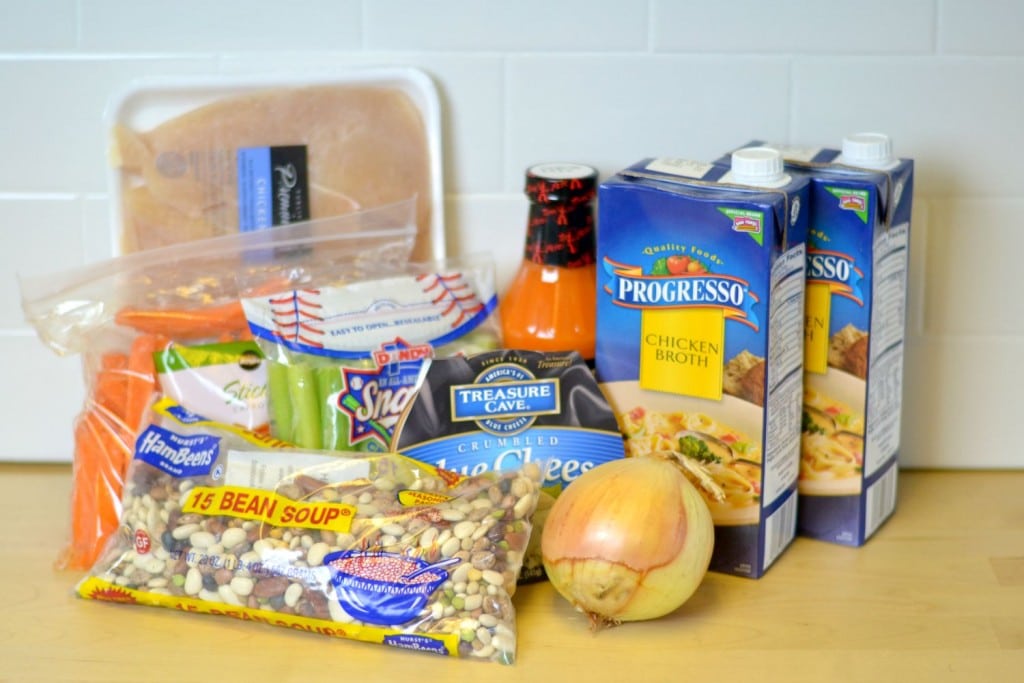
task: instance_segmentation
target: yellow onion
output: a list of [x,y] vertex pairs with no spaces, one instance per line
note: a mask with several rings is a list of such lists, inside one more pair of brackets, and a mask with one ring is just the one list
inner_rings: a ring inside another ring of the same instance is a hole
[[543,563],[550,581],[561,595],[589,616],[593,628],[629,621],[652,619],[672,612],[690,598],[707,572],[714,543],[714,528],[707,504],[672,456],[652,455],[606,462],[583,474],[558,496],[546,519],[541,540]]

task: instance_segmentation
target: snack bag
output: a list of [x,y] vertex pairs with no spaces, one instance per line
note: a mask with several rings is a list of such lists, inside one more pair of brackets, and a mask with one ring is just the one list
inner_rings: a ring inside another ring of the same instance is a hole
[[240,425],[253,431],[269,431],[269,421],[267,407],[267,373],[263,355],[258,345],[252,340],[189,346],[170,343],[154,355],[160,392],[188,408],[222,422]]
[[97,564],[76,589],[81,597],[220,615],[327,635],[480,660],[513,663],[515,654],[515,612],[511,601],[539,494],[540,466],[536,464],[513,473],[489,472],[467,478],[393,453],[333,453],[302,451],[273,438],[207,420],[163,398],[153,406],[154,421],[140,433],[125,488],[122,533],[113,537]]
[[[136,436],[152,400],[164,390],[197,409],[208,406],[211,395],[224,394],[228,387],[187,389],[168,371],[200,353],[219,354],[222,360],[239,352],[250,335],[237,294],[235,272],[260,273],[264,282],[284,282],[293,277],[319,277],[324,271],[360,273],[372,265],[377,273],[396,268],[407,260],[414,234],[412,201],[370,212],[194,242],[127,255],[71,271],[21,279],[23,310],[42,341],[60,354],[81,353],[87,393],[82,410],[75,420],[75,430],[69,540],[55,561],[58,568],[89,569],[106,540],[117,527],[124,476],[132,456]],[[257,405],[247,404],[241,412],[223,418],[253,427],[266,422]],[[178,381],[178,390],[168,383]]]
[[[272,435],[307,448],[385,452],[390,449],[394,427],[417,390],[425,363],[430,358],[472,353],[500,347],[500,332],[494,311],[497,303],[492,263],[478,257],[427,264],[409,264],[401,273],[387,273],[346,281],[312,282],[299,288],[247,296],[243,291],[243,307],[252,333],[267,355]],[[257,278],[252,285],[265,292],[268,287]]]

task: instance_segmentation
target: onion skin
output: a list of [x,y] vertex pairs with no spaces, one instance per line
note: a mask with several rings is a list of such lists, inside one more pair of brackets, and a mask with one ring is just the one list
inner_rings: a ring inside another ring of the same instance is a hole
[[706,502],[674,461],[655,455],[610,461],[584,473],[559,495],[549,513],[541,540],[543,562],[550,582],[562,596],[589,616],[593,627],[657,618],[673,611],[690,598],[707,572],[714,543],[714,527]]

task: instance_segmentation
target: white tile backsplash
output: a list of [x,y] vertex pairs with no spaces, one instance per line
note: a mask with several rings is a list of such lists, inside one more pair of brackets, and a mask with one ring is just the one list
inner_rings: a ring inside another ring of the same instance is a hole
[[[1010,336],[1024,338],[1024,298],[1018,295],[1019,285],[1007,289],[1009,274],[1019,273],[1021,248],[1024,244],[1019,217],[1024,215],[1024,199],[999,200],[959,199],[936,199],[931,201],[926,250],[923,256],[927,286],[924,298],[924,333],[936,336]],[[986,245],[976,249],[973,244]]]
[[0,250],[0,331],[14,331],[25,328],[26,323],[22,312],[18,276],[53,272],[79,266],[83,263],[84,247],[82,231],[81,202],[72,196],[25,199],[6,199],[0,196],[0,242],[6,247]]
[[521,189],[525,168],[539,161],[572,161],[594,165],[604,176],[646,156],[668,155],[696,159],[712,159],[754,137],[775,138],[786,135],[788,124],[789,76],[787,60],[772,57],[594,56],[533,55],[508,57],[507,96],[506,123],[505,191]]
[[1024,4],[1018,0],[941,0],[942,12],[937,34],[937,46],[940,53],[982,55],[1021,55],[1021,41],[1024,34]]
[[1024,186],[1024,165],[1010,150],[1024,147],[1024,126],[1020,125],[1024,102],[1024,58],[865,58],[797,58],[793,71],[792,139],[807,144],[838,145],[847,133],[866,130],[884,131],[892,137],[895,154],[915,158],[917,189],[921,194],[935,196],[1018,196]]
[[446,206],[446,214],[448,225],[447,241],[450,255],[459,257],[477,254],[491,254],[495,267],[495,278],[499,291],[504,291],[514,276],[523,256],[527,222],[528,202],[524,193],[506,195],[487,195],[449,196]]
[[306,0],[284,4],[278,0],[180,0],[169,5],[161,0],[82,0],[81,5],[81,49],[101,52],[144,52],[170,53],[195,52],[218,53],[227,50],[263,51],[321,49],[360,49],[362,40],[362,9],[360,0]]
[[896,152],[917,161],[908,315],[903,465],[918,467],[1023,467],[998,426],[979,434],[963,426],[1012,424],[1024,349],[1024,322],[1016,255],[1024,251],[1024,232],[1015,227],[1024,208],[1024,167],[1015,151],[1024,145],[1024,42],[1020,41],[1024,4],[1010,0],[842,0],[838,2],[730,0],[714,4],[695,0],[591,0],[502,2],[387,0],[318,0],[288,4],[266,0],[164,3],[105,0],[42,0],[7,4],[0,36],[0,92],[4,93],[0,132],[0,271],[9,293],[0,298],[0,376],[20,390],[0,392],[0,410],[17,429],[0,448],[0,459],[65,460],[71,456],[71,424],[83,398],[78,358],[60,358],[42,345],[21,317],[13,273],[26,270],[43,272],[105,258],[113,253],[108,218],[104,108],[114,92],[135,77],[162,74],[318,71],[381,64],[417,65],[433,77],[441,98],[448,244],[452,255],[491,254],[501,292],[521,261],[526,212],[522,172],[532,163],[556,159],[593,163],[606,175],[645,156],[668,155],[708,159],[754,137],[805,145],[836,145],[846,133],[877,129],[892,135]]
[[564,51],[610,52],[646,50],[648,41],[648,3],[632,0],[519,0],[515,2],[480,2],[476,0],[446,0],[442,3],[417,0],[374,0],[365,4],[365,48],[373,50],[459,50],[485,52]]
[[3,100],[3,124],[0,128],[0,146],[9,162],[0,164],[0,192],[105,192],[107,188],[106,136],[104,112],[113,94],[138,77],[151,74],[204,72],[216,68],[214,59],[129,59],[62,56],[50,59],[31,58],[0,60],[0,92],[19,94]]
[[5,434],[0,460],[53,461],[69,461],[73,450],[73,420],[83,402],[84,396],[81,366],[77,357],[61,357],[46,348],[33,336],[0,333],[0,352],[5,390],[0,392],[0,414],[4,415]]
[[3,21],[0,21],[0,48],[5,52],[43,52],[72,50],[76,48],[78,27],[78,0],[33,0],[33,2],[20,2],[16,0],[3,0]]
[[1018,336],[988,337],[925,337],[910,338],[906,351],[901,464],[912,467],[933,468],[1020,468],[1024,465],[1016,438],[1009,429],[1019,421],[1019,385],[1023,375],[1019,360],[1024,352],[1024,341]]
[[120,250],[119,246],[115,244],[115,234],[111,226],[110,203],[106,195],[90,195],[82,199],[82,217],[83,261],[88,264],[109,258]]
[[653,0],[652,40],[656,51],[746,53],[917,54],[931,51],[934,43],[935,4],[934,0],[835,0],[828,2],[808,0],[709,2],[705,0]]

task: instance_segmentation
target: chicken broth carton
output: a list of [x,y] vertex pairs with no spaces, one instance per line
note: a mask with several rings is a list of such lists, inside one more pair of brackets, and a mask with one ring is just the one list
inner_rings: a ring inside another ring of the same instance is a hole
[[807,276],[805,334],[805,379],[798,517],[798,534],[853,547],[863,544],[895,510],[900,432],[909,235],[913,182],[913,161],[893,158],[888,137],[876,134],[858,134],[845,139],[842,149],[778,147],[789,172],[811,179],[810,223],[807,244]]
[[599,382],[617,416],[629,457],[667,450],[703,470],[724,495],[719,499],[702,489],[716,525],[711,570],[757,579],[780,556],[795,536],[801,412],[807,180],[783,173],[781,157],[773,150],[743,151],[734,169],[675,159],[648,159],[623,170],[600,186],[597,251],[601,270],[598,286],[596,369]]

